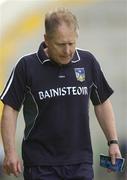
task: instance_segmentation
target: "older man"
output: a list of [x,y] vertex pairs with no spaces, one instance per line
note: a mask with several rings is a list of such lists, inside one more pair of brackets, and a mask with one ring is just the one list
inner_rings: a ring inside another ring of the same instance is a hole
[[44,42],[41,43],[38,52],[24,57],[19,61],[15,67],[1,96],[4,106],[2,120],[2,134],[5,153],[4,168],[6,173],[9,174],[13,173],[16,177],[21,171],[21,164],[16,152],[15,141],[16,122],[20,108],[23,104],[23,112],[26,125],[22,147],[24,166],[24,176],[25,180],[70,180],[93,180],[93,170],[92,166],[93,162],[93,157],[89,126],[89,100],[91,99],[95,109],[95,113],[109,144],[109,154],[114,164],[116,158],[121,156],[119,151],[118,140],[116,131],[114,115],[109,98],[113,91],[108,84],[95,57],[89,51],[81,50],[76,48],[76,43],[78,36],[78,23],[75,16],[69,11],[65,9],[58,9],[45,15],[45,29]]

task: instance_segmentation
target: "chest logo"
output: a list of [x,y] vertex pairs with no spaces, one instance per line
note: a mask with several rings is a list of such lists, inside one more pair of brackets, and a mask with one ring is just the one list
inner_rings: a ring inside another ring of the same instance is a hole
[[85,69],[83,68],[74,68],[77,81],[78,81],[82,82],[85,81]]

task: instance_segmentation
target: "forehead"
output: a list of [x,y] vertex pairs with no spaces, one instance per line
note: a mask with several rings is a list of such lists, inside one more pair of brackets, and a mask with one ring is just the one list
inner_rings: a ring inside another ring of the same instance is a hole
[[52,36],[55,41],[66,41],[64,42],[69,41],[75,41],[77,37],[77,34],[73,26],[72,25],[68,26],[65,24],[61,24],[63,25],[58,26],[54,33],[53,32],[53,36]]

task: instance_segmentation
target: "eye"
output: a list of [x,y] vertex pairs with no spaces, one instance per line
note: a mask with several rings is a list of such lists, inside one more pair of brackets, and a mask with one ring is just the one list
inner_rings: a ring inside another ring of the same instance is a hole
[[61,46],[65,46],[65,44],[63,43],[61,44],[59,45]]
[[57,43],[58,48],[59,47],[62,47],[66,45],[63,43]]
[[73,46],[75,44],[73,43],[69,43],[69,46]]

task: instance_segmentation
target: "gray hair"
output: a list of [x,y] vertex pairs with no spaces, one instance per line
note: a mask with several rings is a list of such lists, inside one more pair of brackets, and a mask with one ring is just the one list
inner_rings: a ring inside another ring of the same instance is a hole
[[68,25],[66,26],[73,27],[75,31],[77,34],[78,35],[79,26],[78,23],[76,16],[71,13],[68,9],[63,8],[59,8],[55,10],[47,13],[45,17],[45,31],[47,35],[51,36],[52,33],[55,32],[58,27],[59,26],[63,24],[64,23]]

